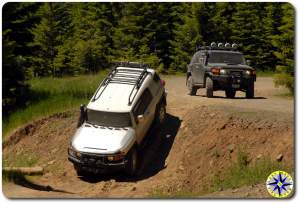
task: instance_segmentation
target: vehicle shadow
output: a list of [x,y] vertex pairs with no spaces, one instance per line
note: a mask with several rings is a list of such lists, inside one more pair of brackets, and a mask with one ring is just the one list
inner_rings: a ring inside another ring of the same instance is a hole
[[24,174],[15,172],[10,172],[5,174],[7,175],[5,176],[9,177],[9,181],[10,180],[17,185],[34,190],[40,191],[55,192],[71,194],[74,194],[71,192],[54,188],[48,185],[43,185],[35,183],[32,181],[26,178],[26,177]]
[[[250,98],[242,97],[238,96],[240,97],[228,98],[225,96],[214,96],[211,98],[222,99],[234,100],[239,99],[246,99],[250,100],[259,99],[268,99],[265,97],[256,97]],[[203,94],[199,94],[201,95],[195,95],[198,96],[207,98],[207,96]]]
[[119,182],[134,182],[146,179],[153,176],[162,170],[166,168],[165,161],[172,147],[173,143],[181,124],[181,120],[177,117],[169,114],[167,114],[164,123],[159,127],[153,126],[148,133],[146,137],[145,142],[142,146],[140,153],[140,167],[136,177],[130,177],[121,172],[112,173],[108,174],[91,175],[83,177],[79,177],[81,180],[92,183],[96,183],[102,181],[108,181],[113,179]]

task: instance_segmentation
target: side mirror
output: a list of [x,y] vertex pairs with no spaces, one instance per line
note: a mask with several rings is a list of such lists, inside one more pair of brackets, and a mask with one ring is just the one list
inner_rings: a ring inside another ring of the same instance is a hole
[[137,118],[138,122],[141,123],[144,121],[144,115],[138,115]]
[[246,60],[247,65],[250,65],[251,61],[252,60]]
[[87,118],[86,110],[86,106],[83,104],[81,104],[80,107],[80,114],[79,119],[77,125],[77,127],[80,127],[84,122]]

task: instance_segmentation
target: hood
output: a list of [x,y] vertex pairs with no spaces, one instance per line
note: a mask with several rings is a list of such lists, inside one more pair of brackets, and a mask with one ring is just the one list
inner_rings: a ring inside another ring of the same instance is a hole
[[76,132],[72,139],[71,145],[78,151],[83,152],[95,153],[112,154],[125,149],[132,143],[135,141],[135,136],[134,132],[132,128],[121,128],[105,127],[95,126],[88,124],[84,123]]
[[255,69],[247,65],[238,64],[234,64],[218,63],[209,63],[208,66],[211,67],[221,67],[225,69],[244,69],[251,70],[255,70]]

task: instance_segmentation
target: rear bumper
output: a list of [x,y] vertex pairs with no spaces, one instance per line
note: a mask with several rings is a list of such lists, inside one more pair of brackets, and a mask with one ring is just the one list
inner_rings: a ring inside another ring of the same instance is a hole
[[254,82],[256,79],[256,77],[254,76],[239,76],[239,77],[232,75],[214,75],[211,77],[214,82],[214,90],[224,90],[228,89],[241,90],[245,90],[248,88],[249,84]]
[[117,171],[122,170],[125,168],[128,161],[125,159],[122,160],[117,162],[106,162],[99,160],[91,161],[91,159],[89,160],[82,159],[76,158],[70,155],[68,155],[68,160],[74,164],[75,168],[79,168],[85,171],[93,173],[105,173]]

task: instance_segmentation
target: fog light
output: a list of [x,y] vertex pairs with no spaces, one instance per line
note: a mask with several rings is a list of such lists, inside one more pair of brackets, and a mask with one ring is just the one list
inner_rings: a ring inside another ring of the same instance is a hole
[[113,161],[114,160],[114,156],[109,156],[107,158],[109,161]]
[[107,157],[108,161],[118,161],[124,158],[124,155],[122,154],[116,154],[118,155],[109,156]]

